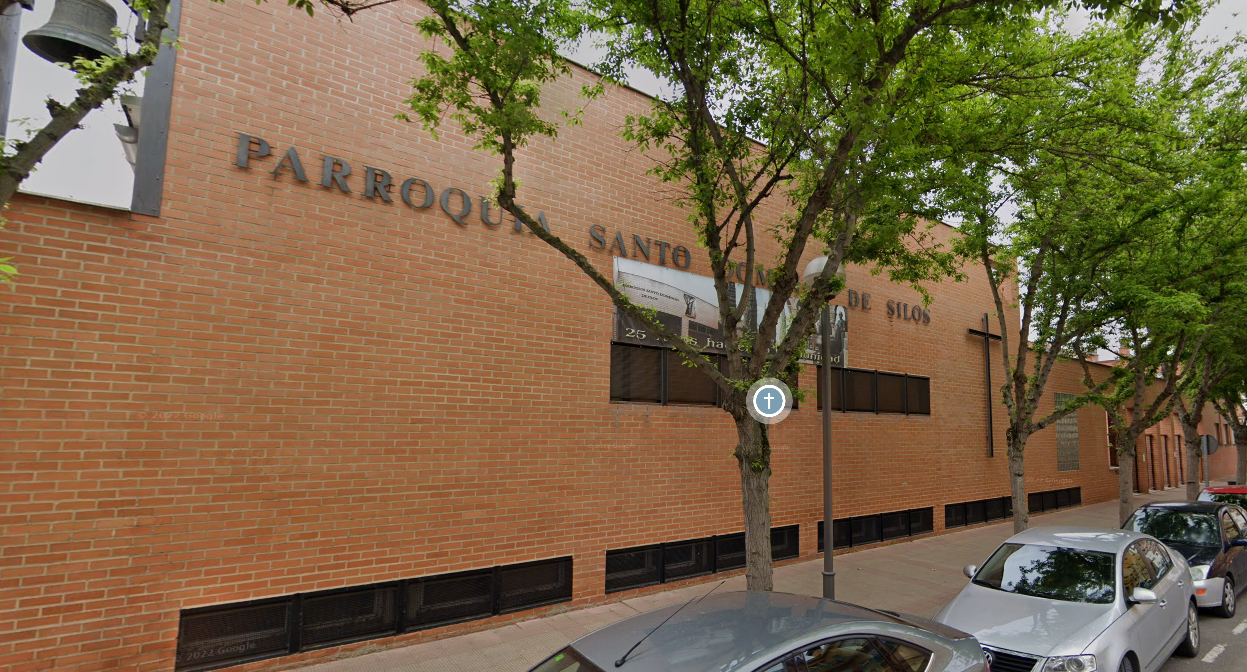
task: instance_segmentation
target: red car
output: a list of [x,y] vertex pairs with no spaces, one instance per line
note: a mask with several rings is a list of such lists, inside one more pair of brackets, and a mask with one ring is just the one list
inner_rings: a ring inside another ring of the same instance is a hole
[[1230,486],[1218,486],[1206,488],[1202,490],[1198,497],[1198,501],[1215,502],[1233,504],[1247,509],[1247,485],[1234,485]]

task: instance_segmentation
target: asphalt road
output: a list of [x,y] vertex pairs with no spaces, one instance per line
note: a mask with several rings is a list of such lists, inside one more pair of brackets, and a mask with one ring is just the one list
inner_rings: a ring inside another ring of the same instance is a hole
[[1200,625],[1202,643],[1199,657],[1191,658],[1173,657],[1161,668],[1163,672],[1244,672],[1247,668],[1247,610],[1240,609],[1238,615],[1231,619],[1226,619],[1207,613],[1201,613]]

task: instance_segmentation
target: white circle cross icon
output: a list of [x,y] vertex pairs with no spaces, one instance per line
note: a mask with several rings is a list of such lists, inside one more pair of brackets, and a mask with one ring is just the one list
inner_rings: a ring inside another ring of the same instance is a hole
[[783,391],[776,386],[767,384],[761,387],[756,391],[753,397],[753,405],[758,414],[768,418],[774,417],[785,411],[786,401]]
[[783,421],[791,411],[794,400],[793,394],[787,384],[777,378],[763,378],[754,382],[746,394],[746,408],[752,418],[762,424],[773,425]]

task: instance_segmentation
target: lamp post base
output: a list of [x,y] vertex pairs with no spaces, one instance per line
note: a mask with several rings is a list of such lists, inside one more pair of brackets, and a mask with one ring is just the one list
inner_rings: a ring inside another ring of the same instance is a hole
[[822,571],[822,589],[823,597],[827,599],[835,599],[835,571]]

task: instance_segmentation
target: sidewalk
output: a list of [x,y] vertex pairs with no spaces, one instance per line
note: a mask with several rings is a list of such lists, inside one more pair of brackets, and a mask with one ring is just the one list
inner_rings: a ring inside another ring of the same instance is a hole
[[[632,598],[619,602],[507,625],[498,628],[299,668],[306,672],[522,672],[576,638],[628,616],[694,598],[710,590],[718,582],[710,581],[704,584]],[[963,531],[836,556],[836,599],[873,608],[895,610],[929,618],[967,583],[961,571],[966,564],[979,564],[1012,534],[1012,522],[1007,520]],[[1116,528],[1117,500],[1105,502],[1032,517],[1032,526],[1074,525]],[[822,557],[775,569],[775,591],[821,596]],[[1173,488],[1166,491],[1136,496],[1136,504],[1183,499],[1184,489]],[[719,591],[745,589],[744,575],[728,579]]]

